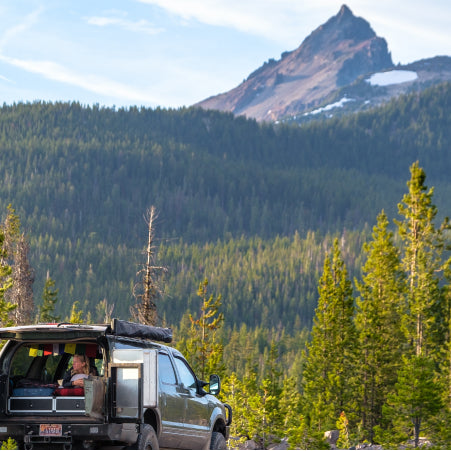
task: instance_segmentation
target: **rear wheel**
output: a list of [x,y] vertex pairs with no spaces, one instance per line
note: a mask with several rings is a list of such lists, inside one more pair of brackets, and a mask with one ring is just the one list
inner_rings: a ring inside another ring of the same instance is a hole
[[210,449],[215,450],[219,450],[226,449],[227,447],[226,441],[224,435],[219,432],[213,432],[212,435],[210,446]]
[[137,449],[140,450],[159,449],[158,439],[154,429],[151,425],[147,424],[143,425],[141,433],[139,435],[137,443]]

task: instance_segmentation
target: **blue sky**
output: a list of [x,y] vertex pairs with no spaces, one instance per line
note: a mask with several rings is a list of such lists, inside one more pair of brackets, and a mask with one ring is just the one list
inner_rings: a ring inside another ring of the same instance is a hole
[[279,59],[282,52],[294,50],[315,29],[337,13],[344,2],[355,15],[367,20],[377,35],[386,38],[394,62],[403,64],[438,55],[451,56],[451,0],[350,0],[346,2],[330,0],[21,0],[0,0],[0,103],[44,101],[78,101],[85,105],[128,107],[132,105],[163,108],[189,106],[208,97],[232,89],[270,58]]

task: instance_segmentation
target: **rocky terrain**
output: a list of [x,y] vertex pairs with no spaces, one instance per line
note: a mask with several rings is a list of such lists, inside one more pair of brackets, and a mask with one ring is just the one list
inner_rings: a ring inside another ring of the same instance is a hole
[[[275,122],[280,121],[291,121],[302,122],[313,118],[311,113],[315,112],[314,119],[326,115],[359,111],[389,101],[392,97],[415,90],[420,90],[437,83],[451,80],[451,58],[446,56],[426,59],[403,66],[394,66],[385,39],[377,36],[367,21],[354,15],[347,6],[343,5],[338,13],[311,33],[298,48],[290,52],[284,52],[278,61],[271,59],[249,75],[245,81],[230,91],[209,98],[195,105],[203,108],[226,111],[263,121]],[[379,84],[372,76],[381,73],[391,73],[411,73],[410,78],[398,78],[395,82]]]

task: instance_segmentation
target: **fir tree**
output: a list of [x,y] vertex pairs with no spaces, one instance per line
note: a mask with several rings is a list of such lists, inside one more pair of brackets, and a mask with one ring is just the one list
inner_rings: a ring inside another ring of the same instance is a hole
[[371,442],[373,441],[373,427],[380,422],[382,415],[382,407],[387,399],[387,395],[393,390],[405,342],[401,329],[401,316],[404,312],[405,306],[405,277],[400,268],[400,262],[399,251],[393,243],[393,233],[387,230],[388,222],[386,215],[383,211],[378,217],[377,224],[373,230],[372,241],[364,244],[364,252],[368,258],[363,268],[363,282],[356,281],[356,285],[361,295],[357,298],[357,310],[355,322],[359,338],[359,355],[357,368],[362,428],[367,434],[366,438]]
[[445,243],[445,236],[444,231],[450,227],[447,218],[439,229],[435,228],[434,221],[437,214],[437,208],[432,202],[433,188],[428,190],[424,183],[426,178],[425,172],[416,161],[410,168],[411,180],[407,183],[409,190],[398,205],[399,214],[404,217],[404,221],[396,221],[400,237],[403,241],[404,255],[402,262],[407,279],[407,310],[408,314],[403,316],[404,326],[408,341],[413,344],[413,352],[418,356],[432,352],[439,346],[444,338],[437,335],[439,326],[443,321],[442,300],[441,291],[439,287],[439,274],[443,268],[441,257]]
[[55,282],[47,272],[47,276],[45,284],[42,295],[43,302],[39,309],[39,321],[42,322],[47,323],[60,322],[60,316],[55,314],[55,307],[58,301],[58,289],[55,288]]
[[434,361],[429,357],[414,355],[410,357],[403,357],[403,366],[399,373],[394,393],[389,394],[387,402],[383,409],[384,418],[391,422],[391,427],[386,433],[380,428],[376,428],[376,437],[379,443],[391,447],[413,437],[415,449],[419,447],[420,433],[425,430],[429,432],[434,416],[442,409],[441,388],[435,377]]
[[208,279],[205,279],[199,286],[197,294],[202,300],[199,318],[195,319],[190,313],[189,317],[191,324],[189,332],[189,337],[186,341],[185,348],[181,350],[187,355],[196,373],[197,373],[202,380],[210,374],[215,373],[220,375],[224,374],[225,369],[222,357],[223,355],[223,346],[218,337],[218,332],[222,326],[224,318],[223,312],[219,312],[222,305],[221,298],[221,294],[214,298],[213,294],[208,295]]
[[349,422],[344,411],[341,412],[338,420],[337,421],[336,426],[339,432],[339,437],[337,441],[336,445],[338,449],[350,449],[350,441],[349,432],[348,428]]
[[325,431],[334,428],[336,419],[343,410],[355,411],[355,388],[352,382],[354,351],[356,333],[353,321],[354,309],[354,300],[352,296],[352,287],[347,275],[347,271],[340,252],[337,238],[333,243],[332,260],[327,255],[324,264],[324,271],[319,282],[319,294],[318,307],[316,308],[311,341],[307,346],[308,352],[304,376],[305,417],[309,419],[309,423],[313,432]]

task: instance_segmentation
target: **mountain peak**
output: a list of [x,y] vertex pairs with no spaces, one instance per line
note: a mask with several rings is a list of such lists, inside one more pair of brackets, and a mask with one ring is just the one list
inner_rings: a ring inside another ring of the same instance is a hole
[[339,16],[353,15],[352,12],[349,7],[345,4],[343,4],[340,9],[338,15]]
[[320,26],[315,30],[305,39],[304,43],[316,42],[313,46],[316,50],[324,47],[326,48],[338,43],[349,40],[356,42],[372,39],[376,37],[375,33],[368,22],[362,18],[354,16],[349,7],[343,5],[337,15],[333,16],[324,24]]
[[276,120],[287,115],[297,114],[320,105],[325,98],[341,86],[351,83],[363,74],[389,68],[393,66],[385,39],[377,37],[367,21],[354,15],[347,5],[343,4],[338,13],[316,29],[306,38],[298,48],[290,52],[284,52],[280,61],[270,60],[254,72],[240,85],[228,92],[205,100],[196,105],[208,109],[216,109],[241,114],[261,120]]

